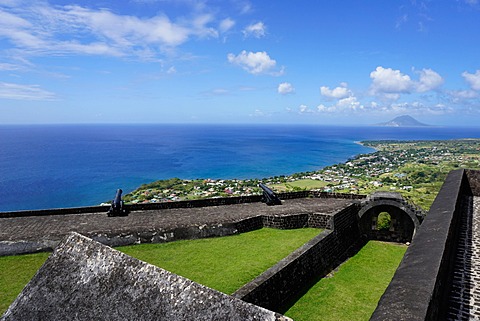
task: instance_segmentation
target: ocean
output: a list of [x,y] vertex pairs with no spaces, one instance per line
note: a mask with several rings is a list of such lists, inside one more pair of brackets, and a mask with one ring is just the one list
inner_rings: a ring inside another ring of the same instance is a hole
[[297,125],[157,125],[0,125],[0,212],[34,209],[58,208],[96,205],[110,200],[114,197],[116,189],[122,188],[126,194],[144,183],[175,177],[186,179],[206,178],[219,179],[231,179],[262,178],[318,170],[328,165],[343,162],[359,154],[372,152],[374,150],[360,145],[357,141],[386,139],[405,140],[472,138],[480,138],[480,128],[423,127],[419,128],[353,127]]

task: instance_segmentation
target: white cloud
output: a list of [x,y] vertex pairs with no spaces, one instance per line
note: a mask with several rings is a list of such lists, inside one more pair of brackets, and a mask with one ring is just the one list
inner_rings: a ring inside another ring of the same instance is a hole
[[360,109],[363,109],[363,106],[358,101],[356,97],[352,96],[345,98],[339,100],[336,105],[339,109],[343,111],[347,111],[351,110],[352,111],[356,111]]
[[347,84],[346,83],[342,83],[340,87],[337,87],[333,89],[328,88],[330,87],[324,86],[320,87],[320,91],[321,95],[330,98],[340,99],[348,97],[352,95],[352,92],[347,88]]
[[220,22],[219,28],[220,32],[224,33],[231,29],[235,24],[235,21],[229,18],[226,18]]
[[0,99],[25,100],[30,100],[47,101],[56,99],[56,95],[53,93],[42,89],[37,85],[25,85],[10,83],[0,82]]
[[307,105],[301,104],[303,105],[300,105],[298,109],[300,114],[310,113],[314,113],[314,111],[310,109]]
[[370,77],[372,80],[372,84],[371,88],[374,94],[404,93],[409,93],[412,89],[413,83],[409,76],[403,74],[398,70],[394,70],[390,68],[385,68],[378,66],[375,71],[371,72]]
[[467,72],[463,72],[462,75],[467,83],[468,83],[473,90],[480,91],[480,70],[478,70],[473,74],[471,74]]
[[436,89],[444,83],[444,79],[437,73],[434,71],[430,69],[424,69],[419,72],[420,76],[419,81],[416,85],[416,91],[419,92],[424,92]]
[[269,111],[264,111],[260,109],[256,109],[253,113],[249,114],[250,117],[267,118],[271,117],[273,113]]
[[264,74],[279,75],[283,74],[283,68],[279,71],[275,71],[276,65],[276,61],[270,58],[270,56],[265,52],[246,52],[244,49],[240,54],[236,55],[229,53],[227,56],[227,58],[230,63],[238,65],[248,72],[252,74]]
[[253,37],[257,38],[261,38],[265,36],[266,34],[266,27],[263,22],[257,22],[259,23],[252,24],[246,27],[243,31],[245,37],[253,36]]
[[167,74],[176,74],[177,72],[176,68],[173,66],[172,66],[167,70]]
[[419,74],[419,80],[417,81],[412,80],[409,75],[404,74],[399,70],[378,66],[375,71],[370,73],[370,78],[372,79],[371,90],[371,94],[379,96],[387,100],[398,100],[401,94],[410,94],[414,92],[424,93],[425,92],[438,89],[444,82],[444,79],[436,72],[431,69],[423,69],[415,73]]
[[138,45],[142,42],[150,44],[156,44],[170,46],[177,46],[185,42],[192,33],[204,34],[197,29],[203,28],[210,20],[209,16],[201,15],[193,19],[193,26],[188,27],[183,25],[174,23],[165,15],[160,15],[146,19],[142,19],[134,16],[118,15],[106,10],[101,10],[95,11],[74,5],[65,7],[64,11],[58,13],[64,13],[68,19],[66,22],[71,27],[74,22],[82,29],[88,28],[93,31],[93,34],[98,37],[103,37],[109,40],[113,44],[121,46],[127,46]]
[[454,91],[448,91],[448,94],[455,100],[462,100],[476,98],[480,95],[475,91],[471,90],[458,90]]
[[252,6],[250,2],[249,1],[245,1],[241,3],[239,3],[240,9],[240,13],[242,14],[246,14],[252,11]]
[[321,104],[317,106],[317,110],[319,113],[326,112],[331,112],[335,111],[335,107],[328,107],[323,104]]
[[394,103],[388,106],[384,106],[382,111],[397,115],[402,113],[406,113],[416,115],[439,115],[451,113],[453,109],[443,104],[439,103],[432,105],[426,104],[422,102],[418,101],[411,102]]
[[[185,43],[194,37],[201,38],[218,37],[218,31],[210,26],[215,20],[213,15],[195,11],[190,18],[173,21],[166,15],[160,14],[148,18],[129,15],[120,15],[105,9],[92,9],[78,5],[52,6],[40,1],[30,5],[18,3],[11,7],[3,7],[0,13],[0,39],[6,39],[20,52],[37,55],[68,54],[102,55],[117,56],[135,56],[143,58],[158,56]],[[220,24],[220,30],[225,31],[232,27],[233,21],[225,18]]]
[[12,71],[22,69],[20,68],[23,68],[18,65],[7,63],[0,63],[0,71]]
[[289,83],[287,82],[283,82],[285,83],[280,83],[278,87],[278,93],[282,94],[283,95],[287,94],[292,93],[295,91],[294,87]]

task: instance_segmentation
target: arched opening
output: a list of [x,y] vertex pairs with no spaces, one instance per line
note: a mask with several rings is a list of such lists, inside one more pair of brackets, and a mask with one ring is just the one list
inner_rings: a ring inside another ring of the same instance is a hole
[[372,206],[367,207],[359,212],[360,216],[359,225],[362,232],[368,239],[398,242],[410,242],[415,231],[415,222],[409,214],[401,207],[394,204],[387,204],[378,202]]
[[418,214],[418,210],[407,202],[399,193],[377,192],[368,197],[362,202],[358,213],[359,221],[359,227],[362,234],[368,239],[391,241],[398,242],[410,242],[420,224]]

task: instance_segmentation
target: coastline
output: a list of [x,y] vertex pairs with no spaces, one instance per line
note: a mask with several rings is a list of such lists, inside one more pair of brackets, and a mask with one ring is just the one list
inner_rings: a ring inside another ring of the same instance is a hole
[[0,157],[0,190],[8,191],[0,200],[0,211],[5,211],[86,206],[107,201],[112,198],[119,187],[128,193],[147,182],[174,177],[180,177],[191,180],[201,177],[215,179],[256,179],[280,176],[292,176],[298,173],[317,171],[335,164],[344,163],[358,155],[379,151],[370,146],[366,147],[363,141],[386,140],[420,140],[451,139],[467,137],[480,137],[480,129],[458,128],[437,129],[411,128],[385,128],[332,126],[226,125],[151,125],[17,126],[0,126],[0,149],[9,157]]
[[354,141],[354,143],[359,145],[365,147],[373,149],[372,153],[378,151],[376,148],[369,146],[365,145],[364,141]]
[[431,204],[447,173],[457,167],[480,168],[480,139],[473,140],[418,140],[396,141],[392,144],[392,140],[369,142],[368,147],[372,147],[375,151],[370,153],[360,154],[346,161],[326,166],[320,170],[301,172],[290,175],[283,175],[259,179],[240,180],[236,179],[228,179],[166,180],[162,180],[147,184],[134,191],[126,197],[128,202],[135,204],[140,202],[147,203],[166,202],[202,198],[237,196],[244,196],[262,193],[258,186],[260,181],[278,192],[309,190],[367,195],[377,190],[395,191],[400,193],[420,206],[428,208]]

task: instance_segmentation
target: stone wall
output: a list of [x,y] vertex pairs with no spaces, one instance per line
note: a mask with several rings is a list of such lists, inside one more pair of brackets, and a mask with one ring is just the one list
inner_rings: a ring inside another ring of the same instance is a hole
[[[99,234],[89,235],[92,239],[101,243],[112,247],[146,243],[161,243],[181,240],[206,238],[227,236],[256,230],[264,227],[280,229],[295,229],[307,227],[322,228],[331,228],[330,221],[333,215],[316,213],[312,214],[304,213],[305,214],[283,215],[261,215],[230,223],[217,224],[183,227],[174,228],[174,229],[160,232],[156,231],[146,231],[130,233],[119,233]],[[39,246],[35,242],[32,246]],[[7,253],[8,256],[16,253]],[[27,245],[23,244],[21,246],[25,247]],[[56,244],[50,247],[53,248]]]
[[313,213],[309,215],[308,220],[308,225],[309,227],[318,228],[324,228],[333,229],[332,220],[332,215],[320,213]]
[[465,173],[467,177],[469,186],[471,191],[474,196],[480,196],[480,171],[478,170],[471,170],[467,169],[466,168]]
[[[252,196],[216,198],[171,202],[135,204],[125,206],[131,211],[146,210],[164,209],[181,208],[192,208],[212,206],[217,206],[248,203],[261,202],[263,195],[250,195]],[[107,212],[110,206],[90,206],[88,207],[67,208],[18,211],[8,212],[0,212],[0,218],[15,217],[26,217],[31,216],[54,215],[77,214],[89,213]],[[314,191],[302,191],[300,192],[278,193],[277,196],[282,200],[290,199],[311,197],[322,198],[329,198],[358,199],[364,199],[366,195],[347,194],[339,193],[330,193]]]
[[[450,172],[425,219],[414,237],[412,242],[387,289],[381,298],[371,320],[398,320],[400,315],[403,320],[434,320],[445,319],[447,298],[451,283],[453,266],[455,262],[454,257],[460,231],[460,218],[464,210],[464,196],[471,195],[472,191],[470,183],[474,180],[478,183],[477,179],[480,175],[478,171],[455,170]],[[475,194],[479,191],[477,185],[472,184]]]
[[332,230],[326,230],[292,253],[287,257],[233,294],[234,297],[274,311],[281,311],[298,297],[306,288],[310,286],[320,278],[325,276],[359,248],[363,244],[359,234],[357,217],[358,205],[352,205],[334,214],[328,222],[324,216],[316,215],[309,222],[315,222],[324,221],[330,224]]
[[263,224],[264,227],[267,227],[279,229],[295,229],[307,227],[309,219],[308,220],[309,213],[305,213],[303,214],[299,214],[286,216],[282,215],[276,215],[262,216]]
[[[390,201],[384,201],[384,204],[378,202],[374,207],[366,211],[360,218],[360,229],[364,235],[365,234],[368,239],[392,242],[399,242],[403,243],[407,242],[411,242],[413,235],[414,235],[416,226],[412,220],[412,216],[407,215],[403,209],[398,207],[398,203]],[[386,212],[390,215],[391,221],[390,229],[382,230],[377,230],[377,226],[376,221],[378,221],[378,215],[382,212]]]

